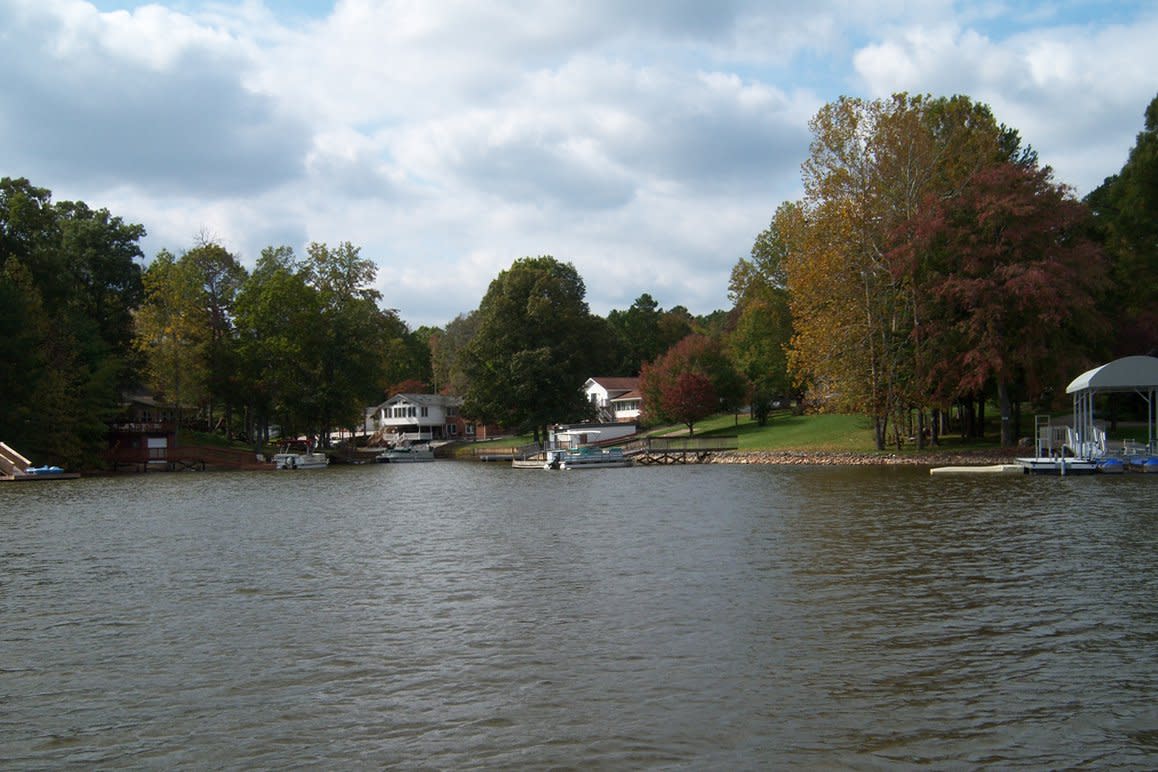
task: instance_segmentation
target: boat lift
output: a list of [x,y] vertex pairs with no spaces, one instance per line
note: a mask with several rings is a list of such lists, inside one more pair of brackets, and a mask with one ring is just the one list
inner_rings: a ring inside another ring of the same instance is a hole
[[1068,442],[1077,457],[1084,458],[1097,458],[1106,454],[1105,432],[1094,423],[1094,403],[1097,396],[1104,393],[1137,393],[1147,403],[1147,439],[1145,454],[1156,453],[1156,398],[1158,394],[1158,358],[1147,356],[1130,356],[1118,359],[1087,371],[1076,378],[1067,386],[1066,392],[1073,395],[1074,423]]

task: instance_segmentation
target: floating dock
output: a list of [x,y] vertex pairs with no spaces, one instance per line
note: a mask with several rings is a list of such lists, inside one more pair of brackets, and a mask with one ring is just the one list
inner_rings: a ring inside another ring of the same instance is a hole
[[1018,464],[996,464],[998,465],[974,466],[951,466],[937,467],[930,469],[930,475],[945,474],[1026,474],[1026,469]]

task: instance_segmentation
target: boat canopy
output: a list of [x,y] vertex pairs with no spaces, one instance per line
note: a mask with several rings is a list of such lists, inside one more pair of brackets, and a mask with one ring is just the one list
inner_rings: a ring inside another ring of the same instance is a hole
[[1073,395],[1076,442],[1079,455],[1086,456],[1092,455],[1086,449],[1099,444],[1104,452],[1104,435],[1100,435],[1094,424],[1094,397],[1099,393],[1122,392],[1135,392],[1144,398],[1148,406],[1147,427],[1147,445],[1150,452],[1155,451],[1155,439],[1158,429],[1158,358],[1149,356],[1127,356],[1113,361],[1082,373],[1067,386],[1066,392]]
[[1071,394],[1082,391],[1121,392],[1139,391],[1144,393],[1158,388],[1158,358],[1149,356],[1128,356],[1089,370],[1075,378],[1066,388],[1066,393]]

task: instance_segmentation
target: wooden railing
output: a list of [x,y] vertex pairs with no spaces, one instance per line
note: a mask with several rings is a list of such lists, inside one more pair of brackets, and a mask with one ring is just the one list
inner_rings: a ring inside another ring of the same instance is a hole
[[738,436],[727,436],[710,435],[701,437],[678,436],[674,437],[646,437],[623,445],[626,454],[641,453],[687,452],[693,453],[736,450],[739,448]]

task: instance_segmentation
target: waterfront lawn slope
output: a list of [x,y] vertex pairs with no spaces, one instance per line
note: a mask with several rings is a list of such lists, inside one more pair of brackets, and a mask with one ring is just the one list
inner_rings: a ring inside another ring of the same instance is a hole
[[[933,457],[957,455],[1005,456],[998,445],[995,429],[985,440],[965,440],[956,435],[942,437],[939,447],[918,451],[914,443],[909,443],[899,451],[894,447],[881,451],[875,450],[871,419],[861,415],[819,414],[796,415],[786,410],[773,414],[765,427],[743,415],[718,414],[696,423],[695,436],[734,436],[738,438],[738,454],[795,453],[820,456],[840,455]],[[510,437],[486,443],[475,443],[471,447],[478,449],[488,446],[507,448],[531,443],[530,434],[523,437]],[[686,425],[654,427],[644,433],[649,436],[678,436],[687,434]]]
[[738,452],[717,454],[716,461],[747,461],[771,463],[866,463],[991,464],[1007,462],[1015,453],[1015,449],[1001,449],[995,428],[983,439],[966,439],[954,434],[942,436],[938,445],[919,450],[915,441],[906,442],[899,450],[893,445],[880,452],[875,446],[871,420],[868,416],[831,414],[797,415],[785,411],[773,415],[763,428],[742,415],[737,423],[735,415],[718,415],[696,424],[696,436],[729,435],[738,437]]
[[[737,436],[740,451],[777,451],[874,452],[871,421],[865,416],[829,414],[800,415],[785,412],[774,414],[764,427],[741,414],[738,421],[734,414],[720,414],[696,423],[695,436]],[[653,436],[666,436],[686,434],[686,427],[681,426],[655,430],[647,432]]]

